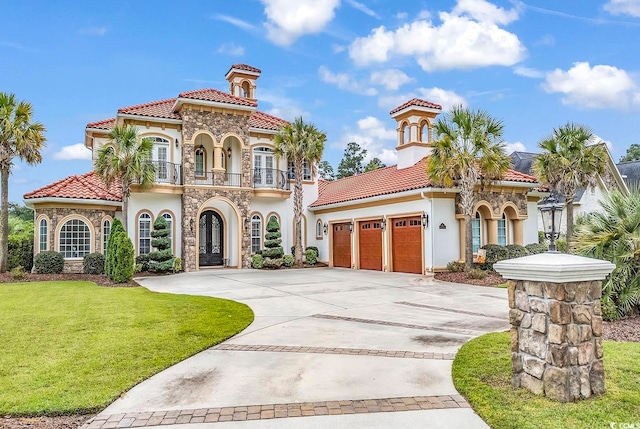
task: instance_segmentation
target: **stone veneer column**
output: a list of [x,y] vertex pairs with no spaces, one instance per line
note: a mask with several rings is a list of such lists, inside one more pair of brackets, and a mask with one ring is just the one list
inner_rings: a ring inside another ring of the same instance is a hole
[[602,289],[602,280],[616,267],[609,262],[572,255],[548,252],[499,262],[494,265],[494,269],[508,280],[508,292],[510,311],[512,366],[512,383],[515,388],[527,388],[535,394],[541,394],[558,401],[567,402],[603,394],[605,389],[602,341],[602,321],[600,301]]

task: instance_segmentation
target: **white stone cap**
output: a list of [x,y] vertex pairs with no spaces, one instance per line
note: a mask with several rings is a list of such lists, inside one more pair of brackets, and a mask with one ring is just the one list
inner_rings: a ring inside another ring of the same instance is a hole
[[506,279],[513,280],[543,281],[546,282],[561,283],[598,280],[604,280],[609,273],[615,268],[614,264],[606,261],[568,254],[547,252],[523,257],[500,261],[494,264],[494,269]]

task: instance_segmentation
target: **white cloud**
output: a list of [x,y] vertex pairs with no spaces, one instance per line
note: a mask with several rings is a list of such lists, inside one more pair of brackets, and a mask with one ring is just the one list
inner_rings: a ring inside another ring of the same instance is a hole
[[380,19],[380,16],[374,11],[364,4],[355,0],[346,0],[347,3],[354,8],[370,16],[375,18]]
[[377,90],[371,87],[367,87],[350,75],[346,73],[333,73],[325,66],[323,65],[318,68],[320,79],[324,82],[334,84],[340,89],[363,95],[372,96],[377,95]]
[[527,150],[524,144],[518,141],[518,142],[511,143],[507,142],[504,143],[504,152],[508,155],[515,151],[522,152],[526,152]]
[[599,144],[604,143],[611,152],[613,149],[613,143],[610,141],[602,138],[596,134],[593,134],[592,137],[590,144]]
[[514,74],[524,77],[531,78],[541,78],[545,77],[545,76],[544,72],[532,68],[520,66],[518,66],[514,68]]
[[468,106],[468,103],[464,97],[452,91],[443,89],[438,87],[428,88],[421,87],[414,92],[402,94],[380,97],[378,104],[379,106],[390,110],[413,98],[420,98],[441,105],[445,112],[455,105],[459,105]]
[[555,44],[555,40],[553,36],[548,34],[543,36],[532,44],[535,46],[554,46]]
[[283,94],[281,90],[270,90],[265,88],[260,90],[259,98],[261,102],[267,103],[272,105],[272,109],[267,109],[266,112],[277,117],[290,121],[292,121],[297,117],[301,116],[305,119],[308,119],[311,115],[308,111],[304,110],[297,102]]
[[344,45],[334,44],[332,46],[332,51],[337,54],[338,53],[344,52],[346,49],[346,47]]
[[366,162],[377,156],[386,165],[397,163],[397,155],[394,148],[397,138],[397,131],[393,128],[386,128],[381,120],[371,116],[368,116],[357,121],[355,130],[346,130],[340,139],[341,143],[332,145],[333,148],[344,150],[348,142],[356,142],[363,148],[367,150]]
[[497,25],[508,23],[518,18],[518,9],[506,10],[495,6],[483,0],[459,0],[457,5],[451,13],[439,12],[441,24],[436,26],[432,21],[424,19],[405,24],[396,30],[389,30],[383,26],[374,29],[369,36],[358,38],[349,46],[350,57],[355,63],[362,66],[377,62],[388,62],[393,55],[413,56],[420,66],[426,71],[457,69],[468,69],[495,65],[512,66],[524,58],[526,49],[515,34],[502,29]]
[[398,69],[385,69],[381,70],[373,71],[370,76],[370,82],[377,85],[384,86],[388,90],[395,90],[399,89],[403,85],[411,82],[415,80],[404,73],[404,72]]
[[298,38],[306,34],[315,34],[321,32],[325,27],[335,17],[335,10],[340,4],[340,0],[260,0],[265,6],[267,37],[277,45],[288,46],[295,42]]
[[217,20],[225,22],[247,31],[256,31],[257,27],[247,22],[237,18],[231,16],[220,14],[215,14],[210,18]]
[[430,11],[428,10],[422,10],[418,13],[417,18],[418,19],[430,19],[431,17],[432,16]]
[[408,13],[406,12],[398,12],[396,15],[396,19],[400,20],[404,20],[408,17]]
[[640,93],[633,80],[625,70],[607,65],[596,65],[591,67],[588,62],[575,62],[573,67],[566,71],[559,69],[547,73],[542,87],[546,92],[563,94],[562,103],[591,109],[614,108],[623,109],[640,104]]
[[62,147],[61,150],[53,154],[53,158],[57,160],[91,160],[92,156],[91,151],[87,148],[81,142],[76,144]]
[[95,27],[91,27],[81,28],[79,31],[81,34],[95,36],[104,36],[109,28],[102,26],[104,27],[93,26]]
[[605,10],[614,15],[626,14],[635,17],[640,17],[640,0],[609,0],[604,6]]
[[225,54],[233,56],[240,56],[244,55],[245,51],[244,47],[234,44],[236,43],[231,42],[231,43],[224,44],[220,46],[217,50],[218,53]]

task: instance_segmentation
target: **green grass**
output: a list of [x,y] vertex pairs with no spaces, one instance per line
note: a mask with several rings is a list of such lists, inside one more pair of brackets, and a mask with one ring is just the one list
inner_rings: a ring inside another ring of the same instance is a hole
[[511,386],[510,342],[509,333],[493,333],[476,338],[463,346],[455,358],[453,365],[453,377],[456,388],[471,404],[474,410],[493,428],[534,429],[543,428],[547,429],[588,428],[609,428],[611,422],[634,424],[640,424],[640,343],[626,343],[604,342],[604,356],[607,393],[603,396],[574,403],[561,404],[542,397],[536,396],[523,389],[514,390]]
[[42,282],[32,283],[0,284],[0,415],[51,415],[90,412],[101,409],[136,384],[161,370],[234,335],[253,322],[253,312],[246,305],[223,299],[154,293],[144,288],[104,288],[90,282]]

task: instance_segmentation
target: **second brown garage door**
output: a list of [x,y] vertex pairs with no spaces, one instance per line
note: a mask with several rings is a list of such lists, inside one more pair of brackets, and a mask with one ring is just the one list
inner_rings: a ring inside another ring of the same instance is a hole
[[382,237],[381,220],[376,220],[374,221],[365,221],[359,222],[359,269],[377,270],[382,271]]
[[351,268],[351,233],[349,227],[349,223],[332,224],[333,254],[333,266],[338,267]]
[[400,272],[422,274],[422,225],[420,216],[411,217],[397,218],[392,219],[392,250],[393,272]]

